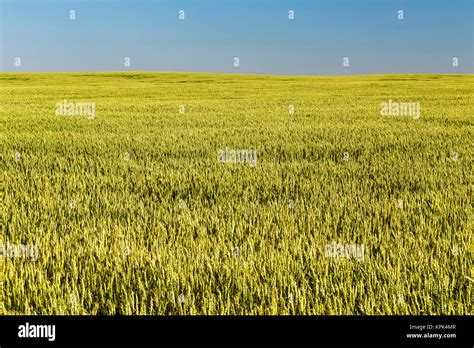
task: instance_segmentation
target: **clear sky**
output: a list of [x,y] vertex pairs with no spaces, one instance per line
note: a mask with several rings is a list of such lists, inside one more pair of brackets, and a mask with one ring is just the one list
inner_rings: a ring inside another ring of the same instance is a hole
[[[473,44],[474,0],[0,0],[1,20],[1,71],[178,71],[299,75],[332,75],[398,73],[473,73]],[[130,57],[130,67],[124,67],[124,57]],[[349,67],[343,67],[343,57],[349,57]],[[180,9],[185,11],[185,20],[178,19]],[[294,20],[288,19],[288,10],[294,10]],[[398,19],[398,10],[404,10],[404,20]],[[240,67],[234,67],[234,57],[239,57]],[[453,56],[458,58],[459,66],[453,68]],[[70,10],[74,10],[76,19],[70,20]],[[15,66],[16,57],[21,58],[21,66]]]

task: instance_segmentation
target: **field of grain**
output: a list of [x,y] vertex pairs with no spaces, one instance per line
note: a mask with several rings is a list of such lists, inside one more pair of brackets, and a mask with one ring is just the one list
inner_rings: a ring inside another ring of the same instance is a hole
[[[0,256],[2,310],[6,314],[472,314],[473,279],[472,190],[473,111],[474,75],[388,75],[345,77],[293,77],[167,73],[1,73],[0,113],[2,152],[2,220],[0,245],[28,245],[37,249],[37,257]],[[390,101],[420,103],[420,118],[403,115],[381,115],[381,103]],[[95,102],[95,115],[56,115],[57,102]],[[220,163],[218,153],[223,150],[256,150],[256,163]],[[328,253],[328,245],[356,246],[360,257]]]

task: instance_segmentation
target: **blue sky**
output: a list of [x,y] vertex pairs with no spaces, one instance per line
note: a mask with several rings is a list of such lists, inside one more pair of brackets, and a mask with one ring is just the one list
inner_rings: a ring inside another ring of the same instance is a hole
[[[467,0],[66,0],[0,0],[1,36],[0,71],[179,71],[297,75],[337,75],[399,73],[473,73],[473,0]],[[295,10],[295,20],[288,20],[288,10]],[[69,20],[69,10],[76,11],[76,20]],[[124,67],[124,57],[130,57],[131,67]],[[185,11],[185,20],[179,20],[178,14],[181,9]],[[459,67],[452,67],[453,56],[459,59]],[[404,20],[397,19],[398,10],[404,10]],[[15,57],[21,57],[21,67],[15,67]],[[240,67],[234,67],[234,57],[240,57]],[[349,57],[349,67],[343,67],[343,57]]]

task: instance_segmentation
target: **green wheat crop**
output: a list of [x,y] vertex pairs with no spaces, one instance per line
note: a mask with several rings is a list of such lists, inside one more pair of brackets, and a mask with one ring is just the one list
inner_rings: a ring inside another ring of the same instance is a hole
[[[346,77],[291,77],[173,73],[1,73],[0,114],[2,153],[2,227],[0,244],[27,244],[37,247],[38,258],[0,257],[3,314],[451,314],[473,314],[472,160],[474,75],[389,75]],[[254,167],[244,163],[219,163],[219,149],[255,149],[258,158]],[[381,115],[380,104],[388,101],[420,103],[420,117]],[[65,101],[95,103],[95,117],[55,114],[55,104]],[[363,258],[327,256],[328,243],[364,246]]]

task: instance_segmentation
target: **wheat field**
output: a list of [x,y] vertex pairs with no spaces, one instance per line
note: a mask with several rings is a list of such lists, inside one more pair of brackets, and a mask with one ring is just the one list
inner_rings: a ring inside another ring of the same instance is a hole
[[[383,75],[335,77],[306,77],[179,73],[1,73],[2,210],[1,305],[3,314],[154,315],[347,314],[473,314],[472,287],[474,281],[472,219],[472,168],[474,75]],[[381,115],[381,104],[386,103],[419,103],[419,115]],[[57,104],[62,102],[95,103],[94,114],[57,115]],[[254,164],[233,158],[223,162],[218,151],[254,151]],[[7,256],[7,245],[35,247],[36,257]]]

